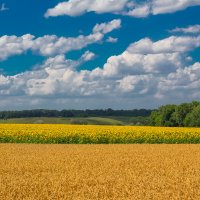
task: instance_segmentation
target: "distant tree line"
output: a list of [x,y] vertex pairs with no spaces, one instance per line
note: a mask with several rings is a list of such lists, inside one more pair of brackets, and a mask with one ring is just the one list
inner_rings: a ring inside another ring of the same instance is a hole
[[118,110],[108,109],[102,110],[104,109],[92,110],[88,110],[90,109],[84,110],[62,110],[60,111],[56,110],[52,110],[38,109],[37,110],[33,110],[13,111],[1,111],[0,114],[0,119],[20,118],[37,117],[98,117],[115,116],[119,116],[136,117],[140,117],[138,116],[145,117],[150,116],[152,110],[143,109],[125,110]]
[[158,126],[177,127],[199,127],[200,125],[200,102],[194,101],[190,103],[185,103],[178,105],[168,105],[162,106],[157,110],[152,112],[150,118],[150,124],[154,126]]

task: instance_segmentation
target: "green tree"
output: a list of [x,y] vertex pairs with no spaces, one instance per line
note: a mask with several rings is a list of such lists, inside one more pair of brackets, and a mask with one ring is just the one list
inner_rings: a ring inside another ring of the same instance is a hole
[[191,102],[193,103],[185,103],[181,104],[178,106],[176,108],[175,112],[173,113],[173,117],[177,124],[177,125],[181,127],[184,126],[184,122],[187,115],[192,112],[194,108],[196,108],[199,104],[200,106],[199,102],[195,101]]
[[188,113],[184,121],[184,125],[186,126],[193,127],[199,127],[200,125],[200,105],[199,105],[193,109],[191,113]]
[[174,119],[173,114],[175,111],[177,106],[175,105],[164,105],[166,106],[162,106],[157,110],[159,111],[156,111],[152,112],[151,116],[150,117],[150,121],[151,125],[160,126],[177,126],[177,124],[175,120]]
[[150,116],[150,125],[155,126],[161,126],[161,116],[159,110],[155,111],[153,111]]
[[186,115],[192,111],[192,107],[190,103],[184,103],[176,107],[175,112],[173,114],[173,119],[176,121],[177,125],[181,127],[184,126],[184,122]]
[[161,107],[161,120],[162,126],[167,126],[171,127],[173,126],[177,126],[177,124],[173,117],[173,113],[175,112],[177,106],[175,105],[168,105]]

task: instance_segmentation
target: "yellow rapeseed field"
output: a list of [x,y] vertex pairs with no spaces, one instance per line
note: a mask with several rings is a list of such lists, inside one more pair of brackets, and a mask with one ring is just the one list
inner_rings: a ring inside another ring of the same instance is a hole
[[200,145],[168,145],[164,144],[160,145],[149,144],[113,145],[70,145],[28,144],[0,144],[0,199],[3,200],[151,200],[200,200]]
[[91,143],[96,144],[101,143],[200,143],[200,128],[175,128],[139,126],[106,126],[84,125],[55,125],[17,124],[5,124],[0,126],[0,142],[3,143],[74,143],[80,144]]

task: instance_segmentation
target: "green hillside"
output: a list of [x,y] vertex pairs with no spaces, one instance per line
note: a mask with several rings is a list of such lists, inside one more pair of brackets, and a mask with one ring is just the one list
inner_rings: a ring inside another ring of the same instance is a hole
[[81,118],[77,117],[69,118],[57,118],[39,117],[35,117],[31,118],[16,118],[12,119],[0,120],[0,124],[72,124],[99,125],[144,125],[147,123],[148,119],[149,118],[143,117],[85,117]]

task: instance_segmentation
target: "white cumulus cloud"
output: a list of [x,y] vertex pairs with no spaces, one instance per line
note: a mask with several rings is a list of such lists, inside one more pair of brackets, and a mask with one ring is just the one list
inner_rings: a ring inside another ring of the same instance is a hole
[[110,43],[117,43],[118,42],[118,38],[114,38],[110,36],[109,36],[106,41]]
[[189,26],[185,28],[180,28],[178,27],[174,29],[169,31],[169,32],[174,33],[178,33],[193,34],[199,34],[200,32],[200,25],[193,25]]
[[23,107],[24,104],[34,107],[45,107],[50,106],[56,108],[64,107],[67,105],[72,108],[75,107],[81,108],[104,107],[129,108],[133,106],[142,107],[148,103],[148,106],[153,106],[167,102],[183,101],[200,98],[199,86],[200,84],[200,63],[198,62],[192,64],[192,60],[188,57],[188,53],[199,47],[198,43],[199,37],[193,37],[173,36],[173,38],[169,37],[158,41],[152,41],[148,37],[129,45],[121,54],[111,56],[102,67],[97,67],[92,70],[80,70],[79,66],[84,62],[88,61],[94,58],[95,54],[87,50],[77,61],[66,59],[63,54],[50,57],[36,70],[28,71],[12,76],[0,75],[0,99],[4,108],[9,105],[12,105],[9,99],[14,99],[16,108]]
[[126,15],[134,17],[146,17],[151,14],[153,15],[169,13],[173,13],[177,11],[185,9],[192,6],[200,6],[200,0],[175,0],[177,1],[171,0],[147,0],[142,2],[134,0],[70,0],[59,3],[53,8],[48,9],[46,13],[45,12],[45,17],[50,17],[64,15],[72,16],[73,17],[77,16],[82,15],[88,12],[94,12],[98,14],[105,13],[111,13],[115,14]]
[[0,60],[5,60],[11,56],[23,54],[29,50],[37,53],[43,56],[55,56],[60,54],[64,54],[74,50],[79,50],[84,48],[91,44],[101,42],[105,35],[106,34],[111,32],[121,27],[121,20],[116,19],[109,22],[95,25],[93,29],[92,33],[86,36],[80,35],[77,37],[58,37],[55,35],[47,35],[40,37],[36,38],[35,36],[28,34],[21,36],[7,36],[7,35],[0,37]]

